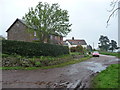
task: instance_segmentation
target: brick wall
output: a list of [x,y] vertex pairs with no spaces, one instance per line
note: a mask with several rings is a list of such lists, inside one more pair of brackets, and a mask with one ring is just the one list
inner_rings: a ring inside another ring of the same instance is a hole
[[27,29],[26,25],[25,25],[19,21],[16,21],[16,22],[10,29],[7,34],[9,35],[7,35],[8,37],[7,36],[8,40],[12,40],[23,41],[31,42],[33,39],[33,34],[30,34]]

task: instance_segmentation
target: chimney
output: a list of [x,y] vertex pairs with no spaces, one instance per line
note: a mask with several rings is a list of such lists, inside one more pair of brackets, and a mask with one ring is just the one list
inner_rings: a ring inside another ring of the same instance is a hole
[[74,37],[72,37],[72,40],[74,40]]

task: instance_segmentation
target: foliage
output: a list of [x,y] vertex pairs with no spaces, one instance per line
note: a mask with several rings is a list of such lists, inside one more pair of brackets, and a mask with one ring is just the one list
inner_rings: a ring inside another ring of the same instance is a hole
[[101,45],[98,47],[102,50],[103,50],[107,51],[109,48],[109,40],[107,36],[105,36],[101,35],[99,39]]
[[79,45],[75,47],[71,47],[70,50],[72,52],[78,52],[82,54],[84,54],[86,51],[87,50],[80,45]]
[[81,55],[81,53],[77,52],[70,52],[71,55]]
[[[6,70],[17,69],[31,70],[34,69],[46,69],[60,67],[66,66],[72,64],[78,63],[88,59],[91,58],[90,56],[77,59],[76,61],[76,59],[74,60],[71,55],[64,55],[56,57],[47,57],[49,56],[45,57],[47,56],[42,56],[42,58],[40,57],[34,57],[34,59],[32,58],[28,58],[22,57],[18,59],[17,57],[19,56],[16,56],[12,55],[14,56],[4,54],[3,56],[3,60],[5,60],[5,58],[9,58],[10,62],[11,60],[12,62],[13,58],[17,58],[14,60],[19,61],[23,59],[27,59],[25,60],[29,62],[29,67],[24,65],[25,66],[19,66],[15,65],[17,66],[12,66],[8,65],[7,67],[7,65],[3,65],[3,67],[0,67],[0,69]],[[30,60],[32,60],[36,63],[34,64],[33,64],[30,62],[29,61]],[[46,63],[47,60],[47,65]]]
[[113,40],[111,40],[110,46],[109,50],[113,50],[112,51],[117,48],[117,42]]
[[72,52],[76,52],[76,47],[71,47],[70,50]]
[[47,42],[49,42],[49,35],[54,34],[56,34],[61,36],[65,36],[72,30],[70,29],[71,23],[70,25],[69,20],[68,11],[66,10],[62,10],[58,4],[54,4],[50,5],[51,4],[39,2],[37,6],[33,9],[32,7],[30,8],[28,13],[24,15],[26,16],[23,17],[23,19],[30,28],[30,30],[38,32],[37,33],[36,32],[37,36],[41,42],[45,42],[43,41],[47,39]]
[[37,56],[57,56],[65,54],[69,54],[69,50],[67,46],[56,45],[44,43],[39,43],[35,42],[37,43],[30,42],[16,41],[7,40],[3,40],[2,43],[2,52],[5,54],[13,55],[17,54],[18,55],[30,57]]
[[82,53],[84,53],[84,48],[80,45],[79,44],[76,48],[76,51]]
[[120,64],[114,64],[112,65],[111,65],[105,70],[99,73],[93,80],[92,87],[95,88],[119,88],[120,86],[118,78],[119,78],[119,73],[118,73],[120,66]]
[[35,62],[35,66],[38,67],[40,67],[42,65],[41,62]]
[[111,43],[107,36],[105,36],[101,35],[99,39],[100,43],[98,44],[100,44],[99,47],[102,51],[105,51],[112,50],[112,51],[117,48],[117,42],[115,40],[111,40]]

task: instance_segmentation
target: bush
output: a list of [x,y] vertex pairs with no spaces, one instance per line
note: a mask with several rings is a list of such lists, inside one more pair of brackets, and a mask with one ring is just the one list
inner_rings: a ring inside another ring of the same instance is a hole
[[84,50],[82,46],[80,45],[79,44],[76,48],[76,51],[82,53],[84,52]]
[[36,67],[40,67],[42,64],[40,62],[36,62],[35,65]]
[[76,47],[71,47],[70,50],[72,52],[76,52]]
[[2,40],[2,53],[12,55],[18,54],[17,55],[32,57],[35,56],[57,56],[65,54],[69,54],[69,50],[67,46],[56,45],[50,44],[41,43],[35,42],[28,42],[18,41],[6,40]]
[[84,53],[84,48],[80,45],[76,46],[78,47],[71,47],[70,50],[72,52],[78,52],[82,54]]
[[60,64],[66,62],[67,62],[73,59],[71,55],[64,55],[55,57],[47,56],[32,57],[32,58],[25,57],[18,55],[12,55],[2,54],[2,67],[39,67],[50,66]]

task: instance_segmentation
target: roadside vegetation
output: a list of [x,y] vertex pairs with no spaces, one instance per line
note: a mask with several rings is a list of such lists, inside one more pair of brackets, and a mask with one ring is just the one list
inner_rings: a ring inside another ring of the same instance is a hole
[[2,54],[2,66],[4,66],[0,68],[1,69],[5,70],[14,69],[24,69],[28,70],[35,69],[46,69],[58,67],[62,67],[68,65],[77,63],[88,59],[92,57],[88,55],[89,56],[84,55],[86,56],[82,55],[76,55],[76,53],[72,53],[72,54],[57,56],[58,57],[45,56],[33,57],[31,58],[25,57],[18,55],[12,55]]
[[120,58],[120,53],[110,52],[104,52],[100,51],[100,54],[109,55],[115,56]]
[[77,46],[75,50],[77,51],[69,53],[69,48],[66,46],[50,44],[46,43],[34,42],[26,42],[18,41],[2,40],[2,65],[1,69],[28,69],[28,70],[40,68],[49,68],[60,67],[68,65],[77,63],[82,61],[85,60],[89,59],[90,57],[87,53],[86,55],[87,50],[86,50],[81,46]]
[[101,72],[93,79],[92,86],[90,87],[95,88],[120,88],[119,74],[120,68],[120,64],[115,64],[111,65],[105,70]]
[[69,54],[69,48],[66,46],[51,44],[47,43],[33,42],[16,41],[11,40],[2,40],[2,52],[3,54],[14,55],[18,55],[26,57],[30,57],[43,56],[52,56],[54,57],[62,55]]
[[99,39],[99,44],[98,42],[100,50],[105,51],[111,50],[112,51],[118,48],[117,46],[117,42],[113,40],[110,41],[108,37],[106,36],[101,35]]

